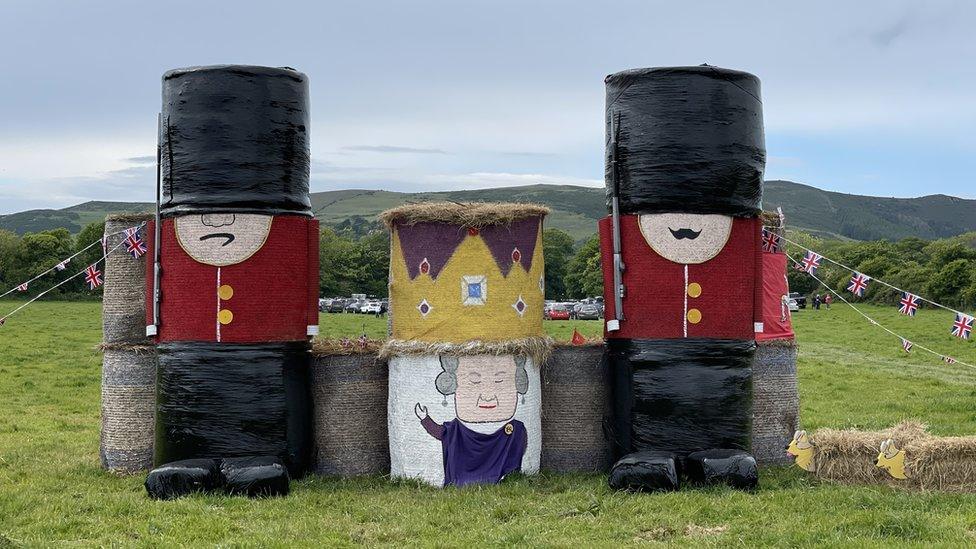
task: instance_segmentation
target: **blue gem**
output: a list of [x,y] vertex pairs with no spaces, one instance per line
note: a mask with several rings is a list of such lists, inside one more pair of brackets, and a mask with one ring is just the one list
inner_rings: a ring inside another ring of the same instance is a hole
[[482,287],[481,283],[469,283],[467,287],[468,289],[468,297],[473,298],[482,298]]

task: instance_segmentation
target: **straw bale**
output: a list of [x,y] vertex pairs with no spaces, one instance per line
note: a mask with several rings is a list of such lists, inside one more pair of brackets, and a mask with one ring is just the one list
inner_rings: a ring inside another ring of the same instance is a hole
[[551,210],[543,205],[524,203],[502,203],[480,202],[461,203],[457,202],[427,202],[429,203],[409,204],[390,209],[380,214],[380,218],[389,228],[398,223],[405,224],[414,224],[424,222],[442,222],[467,227],[479,228],[492,225],[507,225],[522,219],[546,216]]

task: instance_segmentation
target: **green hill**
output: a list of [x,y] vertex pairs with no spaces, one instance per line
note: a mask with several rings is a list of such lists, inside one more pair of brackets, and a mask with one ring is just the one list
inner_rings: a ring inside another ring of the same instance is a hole
[[[763,205],[767,209],[783,208],[790,226],[823,236],[861,240],[883,239],[896,240],[910,235],[928,239],[949,237],[976,230],[976,201],[941,195],[905,199],[862,196],[826,191],[788,181],[767,181]],[[518,201],[543,203],[554,209],[546,225],[564,230],[580,241],[595,233],[596,221],[606,213],[603,188],[572,186],[533,185],[518,187],[421,193],[403,193],[379,190],[354,189],[311,193],[313,208],[321,222],[332,225],[342,224],[360,228],[375,226],[376,215],[384,210],[404,203],[443,200],[463,202],[474,201]],[[150,203],[87,202],[61,210],[35,210],[0,216],[0,227],[20,234],[61,227],[77,233],[85,224],[104,218],[108,213],[150,211]]]

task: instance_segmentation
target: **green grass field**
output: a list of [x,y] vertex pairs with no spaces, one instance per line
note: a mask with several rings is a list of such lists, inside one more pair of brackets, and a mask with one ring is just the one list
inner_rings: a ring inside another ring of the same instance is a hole
[[[720,488],[654,495],[636,495],[610,492],[602,475],[572,476],[544,475],[511,479],[498,486],[441,490],[379,478],[348,480],[309,478],[294,483],[291,496],[268,501],[202,495],[169,502],[149,501],[139,476],[121,478],[102,472],[98,464],[100,355],[94,348],[101,338],[98,303],[41,302],[12,318],[0,330],[0,548],[23,545],[269,546],[316,545],[491,545],[612,546],[651,543],[704,546],[805,545],[885,546],[910,544],[963,546],[976,544],[976,495],[916,494],[880,487],[846,487],[821,483],[792,468],[764,468],[759,491],[751,495]],[[837,303],[831,311],[806,310],[794,315],[800,344],[800,381],[803,427],[813,429],[822,426],[880,428],[909,417],[924,420],[938,434],[976,434],[976,371],[916,353],[906,357],[898,342]],[[913,319],[899,316],[894,309],[866,307],[877,319],[925,345],[976,364],[976,345],[949,336],[950,316],[926,310]],[[385,320],[355,315],[322,315],[322,333],[328,336],[384,335]],[[547,322],[547,329],[559,339],[568,339],[575,324],[587,336],[598,336],[601,325],[594,322]],[[15,304],[0,301],[0,315]]]

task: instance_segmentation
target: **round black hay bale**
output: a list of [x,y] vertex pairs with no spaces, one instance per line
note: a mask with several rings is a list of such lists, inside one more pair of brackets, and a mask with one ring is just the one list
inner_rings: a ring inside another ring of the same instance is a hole
[[541,469],[557,472],[607,472],[612,462],[612,447],[605,433],[605,427],[611,419],[610,386],[610,375],[603,358],[603,345],[560,346],[554,348],[542,371],[542,444]]
[[370,345],[366,348],[345,349],[334,347],[328,348],[316,342],[311,372],[311,389],[313,404],[313,437],[316,456],[313,467],[316,474],[346,477],[375,474],[389,474],[390,462],[387,414],[388,384],[387,363],[378,359],[376,345]]
[[[123,344],[146,345],[151,344],[145,333],[146,322],[145,301],[146,284],[145,280],[147,260],[146,256],[137,259],[128,254],[123,244],[105,258],[103,297],[103,341],[108,344]],[[150,214],[123,214],[107,216],[105,223],[105,232],[108,249],[112,249],[127,237],[120,231],[136,226],[153,218]],[[147,227],[142,227],[139,234],[146,243],[153,237],[147,233]]]
[[790,461],[785,451],[799,424],[799,399],[797,377],[797,347],[794,340],[783,339],[758,342],[753,365],[753,400],[752,453],[759,463],[764,464],[785,463]]
[[155,349],[150,346],[107,346],[104,351],[101,393],[101,422],[100,455],[102,467],[112,472],[123,474],[134,473],[152,468],[153,458],[156,360]]

